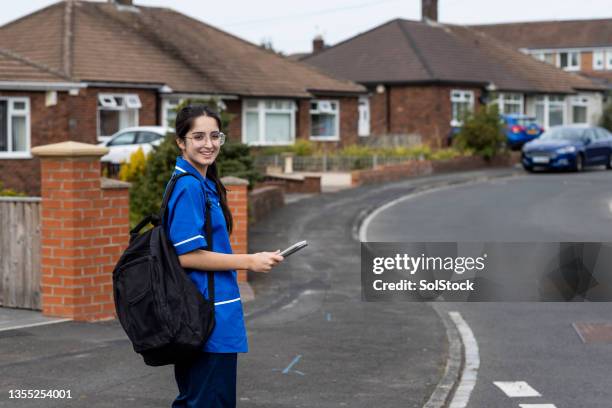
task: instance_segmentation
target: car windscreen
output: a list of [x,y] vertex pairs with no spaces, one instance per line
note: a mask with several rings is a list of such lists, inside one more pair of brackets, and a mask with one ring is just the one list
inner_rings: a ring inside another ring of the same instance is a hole
[[527,127],[531,125],[537,125],[539,126],[535,118],[531,117],[522,117],[516,119],[516,124],[526,127]]
[[136,135],[136,132],[126,132],[121,134],[114,137],[107,145],[108,146],[114,146],[127,145],[134,144]]
[[561,128],[554,128],[549,130],[542,134],[541,139],[558,140],[584,140],[585,134],[586,129],[578,128]]

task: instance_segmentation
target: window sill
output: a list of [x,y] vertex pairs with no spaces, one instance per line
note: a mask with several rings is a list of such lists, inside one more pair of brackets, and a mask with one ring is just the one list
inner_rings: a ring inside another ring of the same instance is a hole
[[261,147],[270,146],[292,146],[295,142],[293,139],[292,141],[284,142],[242,142],[250,146],[263,146]]
[[30,152],[17,153],[9,152],[0,152],[0,160],[3,159],[32,159],[33,157]]
[[310,139],[312,141],[321,141],[338,142],[340,141],[340,137],[338,136],[310,136],[309,140]]

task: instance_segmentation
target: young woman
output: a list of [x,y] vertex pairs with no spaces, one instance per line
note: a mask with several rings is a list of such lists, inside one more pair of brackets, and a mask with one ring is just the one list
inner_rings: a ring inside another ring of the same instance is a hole
[[[232,217],[228,206],[225,189],[218,176],[215,160],[226,137],[220,130],[221,122],[219,115],[204,105],[192,105],[181,109],[176,118],[176,141],[182,153],[177,159],[174,173],[192,173],[195,177],[187,176],[179,179],[169,201],[166,230],[179,258],[180,263],[203,295],[208,298],[207,271],[215,271],[215,326],[199,358],[189,364],[175,365],[175,375],[179,393],[172,405],[173,408],[215,408],[236,407],[236,389],[237,353],[248,352],[247,338],[235,269],[247,269],[258,272],[267,272],[284,259],[277,251],[252,254],[232,254],[229,237],[232,229]],[[212,250],[208,252],[209,244],[206,240],[205,224],[206,198],[211,202]]]

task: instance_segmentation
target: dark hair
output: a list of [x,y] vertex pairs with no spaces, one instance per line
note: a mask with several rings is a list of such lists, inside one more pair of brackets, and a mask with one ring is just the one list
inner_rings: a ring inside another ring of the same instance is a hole
[[[205,105],[197,104],[192,105],[187,105],[178,112],[175,123],[175,131],[176,137],[186,143],[186,135],[192,127],[195,119],[201,116],[207,116],[215,119],[220,131],[221,129],[221,119],[218,113]],[[231,235],[233,228],[233,219],[227,201],[227,192],[225,187],[219,177],[216,161],[207,167],[206,177],[214,181],[220,198],[220,204],[225,218],[228,231]]]

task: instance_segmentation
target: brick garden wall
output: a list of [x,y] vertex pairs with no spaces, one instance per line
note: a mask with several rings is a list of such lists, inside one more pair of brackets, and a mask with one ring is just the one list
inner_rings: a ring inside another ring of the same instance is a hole
[[[248,195],[248,181],[233,177],[223,177],[221,182],[226,186],[228,203],[233,219],[233,231],[230,237],[230,242],[232,247],[233,253],[240,254],[248,253],[248,211],[247,207]],[[247,282],[247,277],[246,270],[238,270],[238,282]]]
[[357,186],[367,184],[397,181],[407,178],[421,175],[443,173],[457,171],[464,171],[480,169],[490,167],[506,167],[520,162],[520,153],[514,152],[508,155],[498,156],[490,161],[486,161],[480,157],[475,156],[465,157],[459,157],[452,159],[440,161],[421,160],[423,161],[414,160],[394,165],[383,166],[373,169],[351,171],[351,186]]
[[41,287],[43,311],[44,315],[68,317],[77,320],[96,320],[114,317],[114,305],[112,291],[112,271],[122,251],[127,247],[129,230],[129,197],[126,183],[108,181],[101,184],[99,157],[67,158],[45,158],[41,160],[42,168],[41,273]]
[[253,224],[264,218],[274,210],[284,206],[284,194],[282,188],[278,186],[268,185],[270,186],[263,186],[253,189],[248,196],[248,218],[249,224]]

